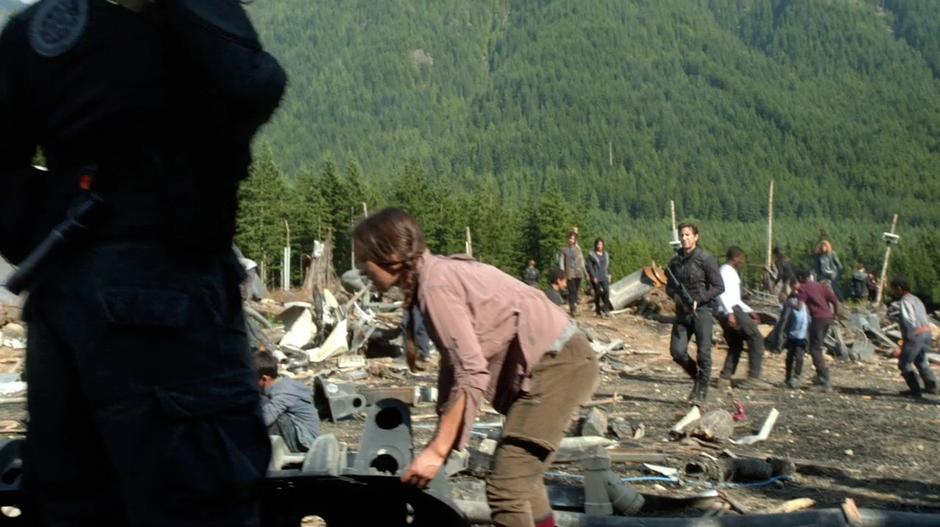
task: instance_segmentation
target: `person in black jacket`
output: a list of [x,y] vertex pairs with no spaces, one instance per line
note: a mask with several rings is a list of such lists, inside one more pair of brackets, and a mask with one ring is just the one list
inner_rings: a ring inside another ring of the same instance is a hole
[[594,291],[595,311],[598,316],[609,317],[609,313],[613,310],[610,299],[610,258],[609,254],[605,249],[605,243],[603,239],[597,238],[594,243],[594,249],[589,253],[586,266]]
[[[681,366],[695,382],[689,398],[694,405],[705,405],[711,369],[711,354],[713,315],[712,302],[725,290],[716,260],[698,246],[699,232],[695,224],[685,223],[679,226],[682,248],[669,264],[670,275],[666,290],[676,303],[676,319],[672,327],[670,350],[674,361]],[[698,350],[696,359],[692,359],[688,353],[690,338],[694,334]]]
[[[30,420],[24,452],[24,483],[29,499],[23,518],[35,525],[207,525],[258,526],[260,502],[256,482],[265,475],[271,448],[261,415],[258,379],[248,347],[239,286],[244,273],[232,250],[238,187],[251,162],[250,140],[279,104],[287,77],[275,59],[264,52],[239,0],[41,0],[9,20],[0,39],[0,254],[33,274],[23,286],[30,292],[24,312],[29,328],[26,368]],[[68,224],[77,236],[53,243],[55,255],[46,251],[54,226]],[[40,147],[49,171],[35,170],[31,164]]]

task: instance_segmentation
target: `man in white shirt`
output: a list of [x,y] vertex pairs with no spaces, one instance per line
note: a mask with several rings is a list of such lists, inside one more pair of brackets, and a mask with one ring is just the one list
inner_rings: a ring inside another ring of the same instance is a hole
[[729,385],[740,360],[746,341],[750,352],[748,380],[739,382],[739,387],[770,387],[769,383],[761,379],[761,368],[764,349],[764,340],[757,326],[757,317],[751,308],[741,299],[741,279],[738,271],[746,264],[746,256],[743,250],[733,245],[726,253],[727,261],[719,270],[725,286],[724,291],[719,297],[718,318],[723,330],[724,336],[729,348],[726,359],[718,380],[718,388],[725,388]]

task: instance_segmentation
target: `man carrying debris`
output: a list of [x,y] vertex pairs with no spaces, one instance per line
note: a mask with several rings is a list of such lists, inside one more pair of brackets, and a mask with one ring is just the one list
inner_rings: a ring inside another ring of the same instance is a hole
[[[248,174],[251,138],[277,107],[287,79],[275,59],[264,52],[240,1],[41,0],[9,20],[0,39],[0,253],[21,267],[8,283],[30,291],[25,317],[29,324],[27,367],[29,424],[24,455],[24,479],[29,499],[27,523],[39,525],[257,526],[259,503],[256,481],[264,476],[271,448],[261,418],[257,378],[248,348],[239,285],[244,274],[232,250],[238,184]],[[31,167],[39,147],[48,163],[48,173]]]
[[837,313],[839,302],[830,286],[823,283],[810,281],[810,273],[802,269],[796,272],[799,284],[798,299],[808,307],[811,320],[809,331],[809,349],[817,375],[815,387],[824,391],[831,391],[831,385],[830,376],[823,350],[827,333]]
[[[425,315],[431,337],[441,354],[438,411],[441,418],[433,438],[402,475],[402,481],[424,488],[438,475],[451,450],[466,447],[482,400],[489,399],[496,410],[507,416],[487,484],[487,495],[494,525],[518,527],[553,527],[555,522],[542,478],[570,423],[571,414],[593,393],[598,379],[598,359],[582,331],[541,293],[493,267],[460,256],[447,258],[432,254],[426,247],[421,229],[413,217],[400,209],[385,209],[363,220],[354,230],[358,265],[381,291],[397,285],[404,291],[406,308],[417,305]],[[409,364],[415,364],[415,352],[409,348]]]
[[277,359],[270,352],[259,352],[254,356],[259,379],[258,383],[262,393],[261,407],[265,425],[268,429],[269,435],[276,435],[283,438],[288,449],[293,452],[306,452],[320,433],[320,422],[318,413],[314,403],[312,390],[303,384],[292,379],[279,376]]
[[725,388],[730,384],[743,352],[745,340],[748,344],[749,354],[749,370],[748,379],[739,383],[739,387],[767,387],[771,385],[761,379],[764,348],[764,339],[758,328],[756,313],[742,300],[740,270],[746,263],[746,256],[743,250],[736,246],[728,247],[726,255],[727,262],[719,268],[725,290],[719,296],[719,321],[722,327],[724,336],[729,348],[718,382],[718,388]]
[[[909,389],[900,393],[915,398],[920,398],[923,392],[935,395],[939,393],[937,377],[930,368],[927,354],[930,349],[932,337],[932,330],[924,305],[920,299],[911,293],[907,280],[896,276],[891,282],[891,293],[897,300],[897,309],[895,317],[901,327],[904,341],[898,361],[898,366]],[[918,373],[924,384],[923,390],[921,388]]]
[[[667,292],[676,303],[676,318],[671,331],[670,351],[674,361],[680,365],[695,383],[688,399],[694,404],[703,406],[706,402],[711,368],[711,355],[713,316],[712,303],[725,289],[715,258],[698,246],[699,236],[697,225],[686,223],[679,226],[681,245],[679,252],[668,265]],[[697,344],[697,359],[693,360],[689,355],[688,348],[693,334]]]
[[549,274],[549,279],[550,283],[549,287],[545,289],[546,296],[554,303],[559,306],[563,306],[566,302],[562,296],[567,290],[567,280],[564,271],[555,267]]

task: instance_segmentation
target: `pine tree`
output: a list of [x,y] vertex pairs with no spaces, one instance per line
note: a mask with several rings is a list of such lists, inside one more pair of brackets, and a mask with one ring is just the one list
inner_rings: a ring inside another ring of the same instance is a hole
[[249,176],[240,188],[240,203],[236,221],[236,242],[246,256],[260,262],[264,262],[269,271],[269,277],[280,267],[280,258],[285,242],[284,222],[287,218],[289,196],[285,182],[275,161],[273,152],[269,145],[264,144],[259,150],[249,171]]
[[557,185],[551,184],[545,191],[532,199],[526,209],[523,220],[524,241],[522,245],[526,253],[524,259],[532,258],[536,260],[538,266],[544,273],[558,266],[559,251],[564,244],[568,233],[574,222],[574,214]]

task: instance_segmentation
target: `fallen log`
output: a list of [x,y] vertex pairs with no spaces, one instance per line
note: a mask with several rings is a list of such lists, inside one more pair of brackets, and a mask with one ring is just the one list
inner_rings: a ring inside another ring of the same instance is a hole
[[[707,517],[644,517],[590,516],[580,513],[554,511],[555,523],[560,527],[750,527],[756,525],[764,527],[851,527],[842,509],[831,508],[782,514],[766,514],[739,516]],[[928,514],[867,509],[858,509],[861,527],[935,527],[940,524],[940,514]],[[455,500],[455,504],[466,516],[471,523],[487,524],[491,523],[489,506],[485,503],[462,500]]]
[[764,512],[767,514],[775,514],[790,513],[810,508],[816,504],[815,500],[808,498],[799,498],[795,499],[789,500]]

